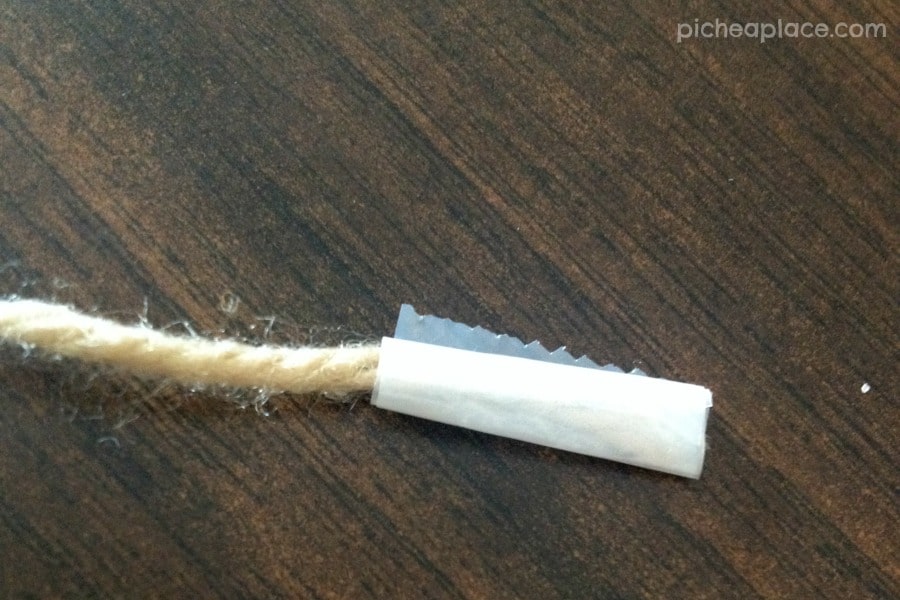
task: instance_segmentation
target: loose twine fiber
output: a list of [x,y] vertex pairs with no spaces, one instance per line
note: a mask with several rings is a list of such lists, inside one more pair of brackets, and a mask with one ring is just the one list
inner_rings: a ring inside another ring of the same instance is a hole
[[130,326],[81,313],[67,306],[26,299],[0,300],[0,340],[7,344],[16,344],[50,354],[116,368],[137,376],[164,379],[187,386],[231,386],[241,388],[260,388],[272,391],[293,393],[330,392],[340,393],[371,390],[374,385],[379,356],[379,346],[375,344],[324,348],[308,347],[256,346],[232,340],[218,340],[169,334],[141,325]]

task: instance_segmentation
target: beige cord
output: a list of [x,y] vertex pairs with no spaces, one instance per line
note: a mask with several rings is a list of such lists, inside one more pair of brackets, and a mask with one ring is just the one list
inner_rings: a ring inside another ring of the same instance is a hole
[[270,392],[349,392],[373,390],[373,406],[445,423],[694,478],[700,477],[705,451],[705,431],[712,398],[710,390],[696,385],[505,355],[477,352],[405,339],[383,338],[380,345],[330,348],[255,346],[235,341],[171,335],[140,325],[128,326],[78,312],[66,306],[30,300],[0,300],[0,343],[16,344],[43,352],[118,368],[125,372],[193,386],[260,388]]
[[0,343],[25,345],[46,353],[118,368],[135,375],[169,380],[184,385],[251,387],[290,393],[365,391],[373,388],[379,357],[379,346],[374,344],[331,348],[256,346],[230,340],[217,340],[168,334],[141,325],[129,326],[78,312],[67,306],[32,300],[0,300]]

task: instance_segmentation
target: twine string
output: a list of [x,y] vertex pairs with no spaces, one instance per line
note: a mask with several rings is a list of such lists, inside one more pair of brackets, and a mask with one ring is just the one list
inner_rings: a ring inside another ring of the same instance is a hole
[[371,390],[374,386],[380,347],[376,344],[319,348],[266,345],[257,346],[233,340],[220,340],[171,334],[142,325],[124,325],[110,320],[81,313],[67,306],[26,299],[0,299],[0,340],[7,344],[17,344],[50,354],[119,369],[136,376],[167,380],[187,386],[230,386],[240,388],[260,388],[278,392],[297,393],[328,392],[341,393]]

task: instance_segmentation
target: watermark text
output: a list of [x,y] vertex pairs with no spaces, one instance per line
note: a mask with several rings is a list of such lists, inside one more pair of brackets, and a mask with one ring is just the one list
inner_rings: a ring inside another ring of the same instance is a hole
[[696,20],[678,23],[676,29],[676,43],[681,43],[690,39],[721,39],[744,38],[757,40],[761,43],[778,39],[819,38],[850,38],[854,39],[887,38],[887,26],[883,23],[850,23],[840,22],[835,24],[789,21],[781,20],[762,22],[730,22],[716,18],[711,21]]

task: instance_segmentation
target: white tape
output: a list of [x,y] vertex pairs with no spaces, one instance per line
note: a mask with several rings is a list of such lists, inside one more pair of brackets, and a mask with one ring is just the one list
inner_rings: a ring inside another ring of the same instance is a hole
[[707,415],[712,403],[711,391],[700,386],[659,379],[464,350],[391,338],[383,338],[372,404],[380,408],[480,431],[692,478],[699,477],[703,464]]

